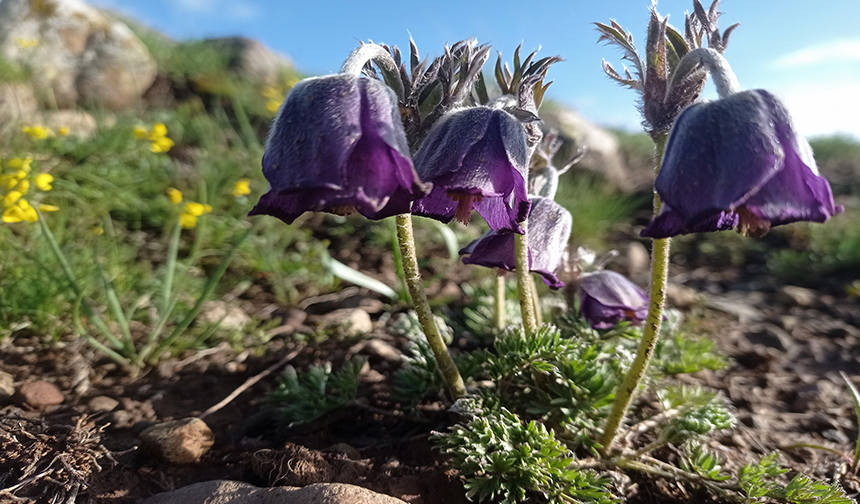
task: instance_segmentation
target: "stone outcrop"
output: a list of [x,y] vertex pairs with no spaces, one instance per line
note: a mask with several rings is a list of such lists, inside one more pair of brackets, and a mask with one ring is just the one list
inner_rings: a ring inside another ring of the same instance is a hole
[[112,110],[117,110],[134,104],[155,79],[157,66],[144,44],[126,25],[104,12],[77,0],[3,0],[0,4],[0,56],[29,70],[34,88],[38,96],[46,103],[59,108],[72,108],[78,105],[98,104]]

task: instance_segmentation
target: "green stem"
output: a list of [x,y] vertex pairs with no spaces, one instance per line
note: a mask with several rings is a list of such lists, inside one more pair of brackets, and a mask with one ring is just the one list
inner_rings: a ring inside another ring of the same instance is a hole
[[[633,396],[638,388],[648,364],[654,352],[662,320],[665,302],[668,270],[670,239],[652,239],[652,274],[649,309],[643,334],[637,354],[629,370],[617,392],[610,415],[600,441],[602,446],[601,451],[604,456],[609,453],[619,427],[632,401]],[[655,173],[659,173],[666,142],[667,134],[663,135],[655,139],[657,167]],[[654,216],[659,213],[661,205],[660,197],[654,192]]]
[[505,328],[506,324],[506,295],[505,274],[504,270],[499,270],[495,279],[495,313],[494,322],[496,327],[500,330]]
[[452,397],[456,399],[465,396],[465,386],[457,368],[450,356],[447,348],[439,332],[422,284],[418,266],[411,214],[396,215],[397,233],[403,262],[404,276],[413,304],[427,340],[434,353],[438,365],[447,384]]
[[530,274],[528,278],[529,282],[529,287],[534,308],[536,321],[537,325],[539,326],[543,325],[543,316],[541,308],[539,295],[536,283],[533,275]]
[[528,253],[527,222],[521,223],[525,234],[515,234],[515,243],[517,286],[518,299],[520,303],[522,315],[523,325],[526,335],[531,335],[535,333],[537,328],[537,320],[529,282],[531,274]]

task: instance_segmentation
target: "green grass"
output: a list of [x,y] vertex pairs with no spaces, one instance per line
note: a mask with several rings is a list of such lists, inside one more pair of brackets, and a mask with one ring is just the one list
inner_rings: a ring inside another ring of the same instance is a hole
[[560,182],[556,201],[571,212],[573,219],[571,238],[571,244],[575,246],[584,245],[599,250],[606,247],[611,234],[619,224],[631,222],[633,211],[645,203],[642,197],[620,193],[613,190],[593,177],[585,175],[564,175]]

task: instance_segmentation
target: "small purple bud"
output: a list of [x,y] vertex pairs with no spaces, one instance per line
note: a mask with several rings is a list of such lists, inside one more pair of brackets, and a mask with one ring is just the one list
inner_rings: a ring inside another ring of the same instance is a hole
[[787,109],[775,96],[765,90],[752,90],[731,94],[717,101],[694,104],[683,111],[673,126],[666,147],[661,170],[654,185],[664,204],[659,215],[642,230],[641,236],[659,238],[704,231],[717,231],[736,228],[742,234],[749,236],[762,236],[773,226],[799,221],[823,222],[843,211],[843,206],[835,205],[828,180],[820,176],[808,142],[795,131]]
[[249,215],[265,214],[277,217],[290,224],[305,211],[318,211],[345,214],[356,211],[373,220],[409,212],[412,200],[428,193],[430,185],[422,184],[413,168],[394,92],[380,81],[346,74],[336,74],[302,80],[289,93],[270,130],[262,162],[264,175],[270,183],[269,189]]
[[526,134],[521,122],[505,111],[483,107],[474,107],[447,113],[432,129],[414,157],[415,167],[422,180],[433,183],[433,190],[426,197],[416,200],[413,206],[413,214],[448,222],[455,218],[464,223],[469,221],[472,209],[477,210],[493,230],[523,232],[520,223],[528,216],[530,204],[526,192],[525,182],[528,176],[528,150]]
[[647,316],[649,304],[649,299],[644,290],[619,273],[607,270],[583,274],[581,281],[581,291],[580,314],[596,329],[606,329],[611,328],[619,321],[625,320],[640,324]]
[[[531,214],[528,219],[529,263],[531,272],[540,274],[551,289],[559,289],[565,285],[555,275],[564,258],[572,227],[572,218],[569,212],[549,198],[533,197]],[[460,254],[471,254],[463,259],[464,264],[473,264],[515,272],[515,238],[512,232],[497,233],[491,230],[461,250]]]

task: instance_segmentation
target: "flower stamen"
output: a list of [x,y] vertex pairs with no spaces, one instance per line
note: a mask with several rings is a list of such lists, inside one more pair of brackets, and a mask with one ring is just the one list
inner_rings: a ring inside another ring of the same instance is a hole
[[455,213],[455,219],[464,224],[469,224],[474,203],[482,201],[482,194],[471,194],[455,193],[449,192],[447,196],[458,203]]
[[772,224],[768,221],[760,218],[748,210],[745,206],[741,206],[733,212],[739,216],[737,228],[737,232],[743,236],[757,238],[764,237],[769,231]]

